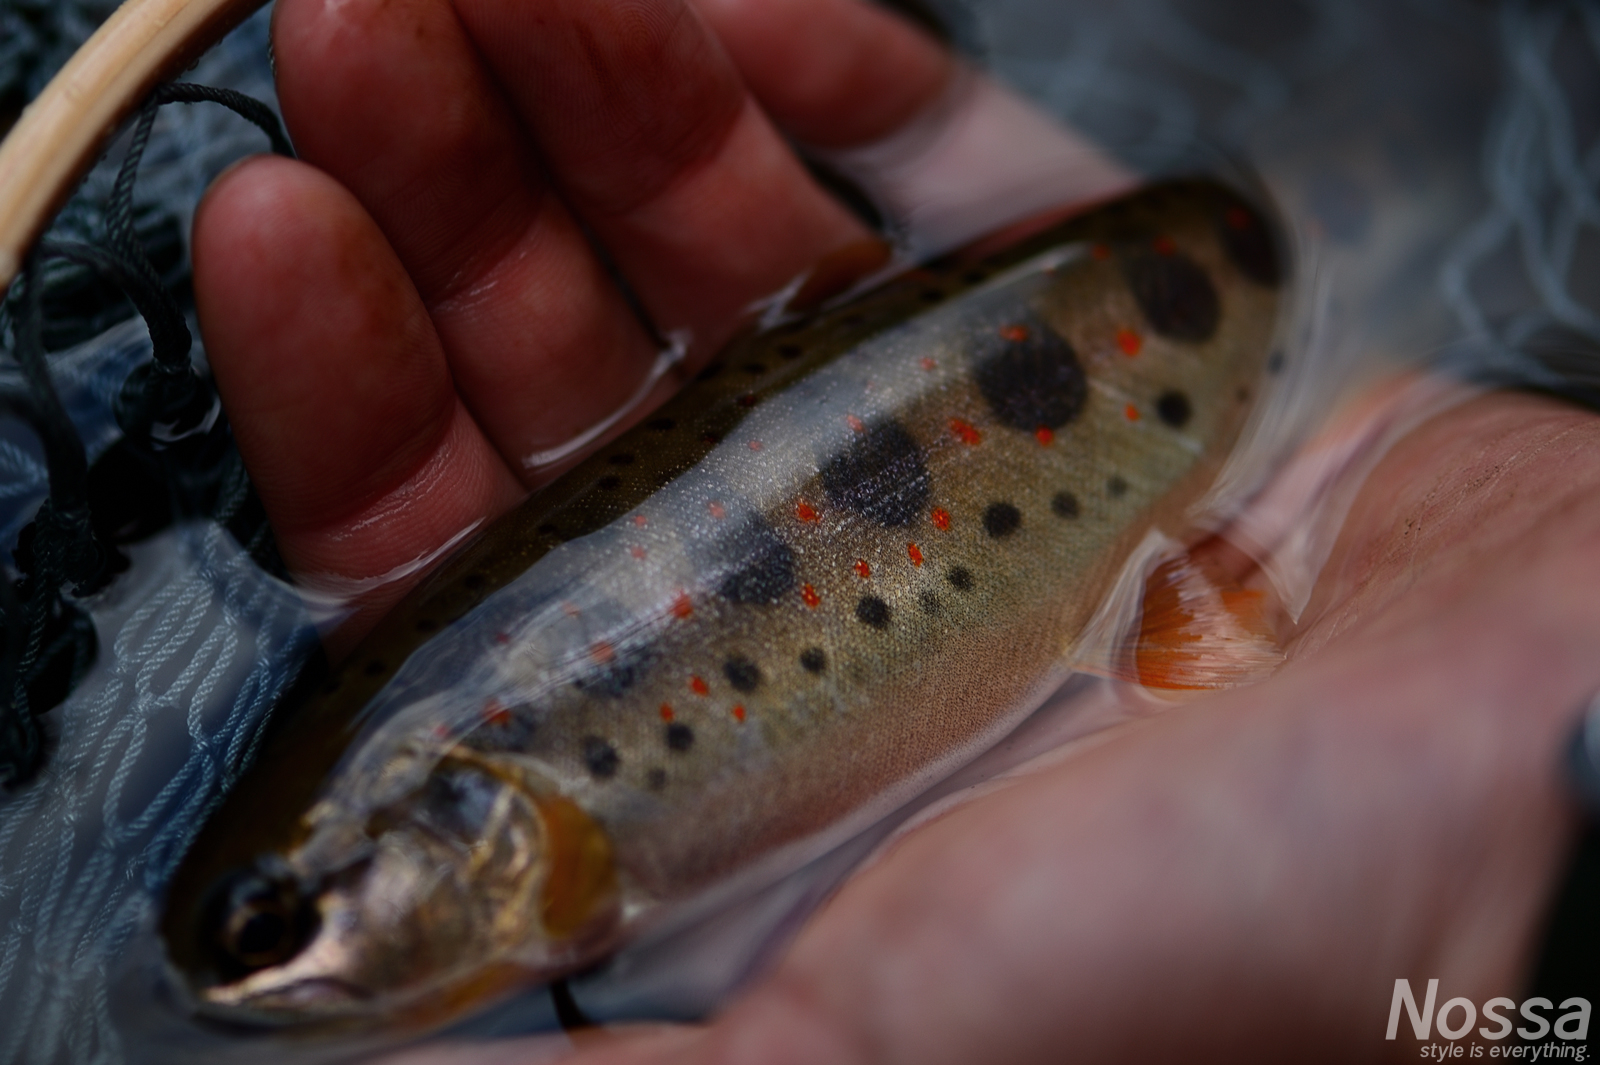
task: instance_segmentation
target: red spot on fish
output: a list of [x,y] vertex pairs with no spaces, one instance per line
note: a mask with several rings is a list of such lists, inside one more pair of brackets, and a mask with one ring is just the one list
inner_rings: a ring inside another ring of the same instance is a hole
[[732,709],[732,715],[738,722],[743,723],[746,719],[746,713],[745,708],[741,705],[735,705]]
[[818,512],[806,502],[801,501],[797,504],[796,511],[796,515],[799,521],[808,523],[817,521],[819,517]]
[[1139,411],[1135,405],[1130,403],[1125,406],[1124,413],[1125,418],[1131,422],[1138,421],[1141,415]]
[[1112,256],[1112,250],[1107,244],[1094,244],[1091,249],[1091,254],[1094,259],[1098,261],[1104,261],[1109,260]]
[[870,567],[864,559],[858,559],[855,563],[853,567],[858,576],[864,579],[870,578],[871,572]]
[[663,722],[671,722],[674,718],[674,712],[670,704],[662,703],[659,710],[660,717]]
[[692,605],[687,593],[679,592],[673,602],[671,609],[673,615],[680,619],[688,619],[693,613]]
[[630,554],[637,560],[644,560],[647,556],[647,552],[645,548],[641,546],[635,545],[630,548]]
[[857,416],[853,415],[846,415],[845,420],[851,430],[858,433],[863,432],[865,427],[863,422]]
[[976,446],[982,441],[982,433],[968,422],[958,418],[951,418],[949,424],[950,430],[965,444],[969,446]]
[[563,602],[562,605],[563,612],[568,616],[574,618],[580,616],[581,610],[574,604],[570,602]]
[[1019,324],[1003,326],[999,331],[1002,338],[1013,343],[1020,343],[1025,341],[1031,336],[1027,326]]
[[440,740],[444,740],[450,738],[450,731],[449,727],[443,724],[438,724],[433,727],[432,731],[435,738]]
[[1233,207],[1226,210],[1225,217],[1226,224],[1233,229],[1242,231],[1252,229],[1252,219],[1250,213],[1241,207]]
[[752,393],[747,393],[738,397],[737,401],[740,406],[748,408],[755,406],[759,401],[759,397]]
[[1177,246],[1175,242],[1171,237],[1163,235],[1158,237],[1154,240],[1152,245],[1154,249],[1159,255],[1166,256],[1174,255],[1177,251]]
[[508,633],[502,632],[498,632],[494,638],[496,643],[504,645],[505,644],[509,644],[511,639]]
[[606,664],[612,662],[615,657],[614,649],[607,642],[598,642],[589,649],[590,656],[597,664]]
[[925,371],[934,371],[937,367],[937,361],[930,357],[923,357],[920,361],[921,368]]
[[764,445],[761,440],[752,440],[748,442],[747,447],[754,452],[758,452],[762,450]]
[[1035,431],[1035,436],[1041,446],[1049,447],[1054,441],[1055,437],[1054,431],[1046,426],[1040,426]]
[[907,544],[908,555],[912,563],[915,567],[919,567],[923,565],[924,559],[921,551],[916,543],[912,542]]
[[709,690],[708,686],[702,678],[698,676],[692,676],[690,682],[690,688],[695,694],[704,696],[708,694]]
[[821,600],[820,596],[811,584],[805,584],[802,589],[802,598],[808,608],[814,609],[820,604]]
[[1116,336],[1116,343],[1125,355],[1132,357],[1136,356],[1141,352],[1143,340],[1141,336],[1133,330],[1124,327],[1118,329]]
[[936,528],[943,530],[948,530],[951,520],[949,512],[942,508],[935,507],[931,513],[931,519]]
[[635,515],[633,518],[633,523],[636,527],[643,528],[647,526],[648,524],[647,518],[643,515]]
[[496,699],[492,698],[486,702],[483,711],[483,720],[490,724],[499,726],[507,724],[511,718],[510,711]]
[[726,516],[726,510],[720,502],[713,501],[708,503],[708,511],[714,519],[721,520]]

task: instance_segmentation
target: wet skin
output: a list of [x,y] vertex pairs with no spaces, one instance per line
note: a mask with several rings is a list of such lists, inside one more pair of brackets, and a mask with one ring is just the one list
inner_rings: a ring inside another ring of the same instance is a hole
[[[1571,824],[1551,768],[1574,705],[1599,683],[1600,588],[1600,442],[1593,418],[1540,401],[1497,395],[1425,425],[1384,461],[1362,494],[1286,670],[1268,684],[1170,714],[924,829],[835,899],[767,982],[710,1029],[593,1048],[594,1060],[1055,1060],[1064,1044],[1081,1057],[1281,1058],[1282,1039],[1334,1061],[1375,1053],[1393,978],[1439,976],[1451,995],[1516,994]],[[359,582],[423,557],[465,525],[506,508],[546,475],[519,469],[515,457],[566,438],[632,392],[655,352],[571,220],[574,208],[604,241],[660,329],[693,329],[692,362],[710,356],[747,303],[863,233],[807,181],[754,105],[816,143],[855,144],[889,131],[935,93],[948,66],[931,42],[852,2],[701,3],[700,19],[670,4],[283,3],[278,8],[277,51],[286,115],[310,166],[257,160],[222,178],[197,221],[197,289],[207,344],[240,439],[290,562],[305,577]],[[403,580],[370,595],[357,629],[400,591]],[[822,66],[831,76],[819,84],[776,74]],[[873,90],[845,98],[827,89],[855,78]],[[549,21],[536,32],[514,23],[517,11]],[[847,106],[862,95],[885,102],[877,112]]]

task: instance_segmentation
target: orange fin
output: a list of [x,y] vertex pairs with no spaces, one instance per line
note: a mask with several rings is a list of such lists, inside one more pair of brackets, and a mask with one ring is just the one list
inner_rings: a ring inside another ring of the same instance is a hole
[[1162,563],[1147,577],[1139,633],[1114,670],[1122,679],[1133,680],[1149,688],[1172,690],[1205,690],[1230,688],[1254,681],[1275,669],[1283,659],[1265,592],[1244,587],[1213,555],[1194,551]]

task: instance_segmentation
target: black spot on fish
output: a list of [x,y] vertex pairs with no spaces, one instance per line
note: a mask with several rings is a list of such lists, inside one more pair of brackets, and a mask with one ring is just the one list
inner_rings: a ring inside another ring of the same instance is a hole
[[1004,502],[997,502],[990,505],[984,513],[983,522],[986,532],[993,538],[1002,538],[1010,535],[1019,529],[1022,521],[1021,512],[1014,505]]
[[695,737],[692,729],[687,725],[680,723],[671,723],[666,726],[664,734],[665,741],[669,749],[676,752],[684,752],[689,750],[693,745]]
[[1182,391],[1165,391],[1157,400],[1157,411],[1161,421],[1174,428],[1181,428],[1187,424],[1193,414],[1189,399]]
[[620,487],[622,483],[621,478],[616,476],[607,476],[599,480],[598,485],[600,489],[609,491],[614,490]]
[[631,465],[636,461],[636,457],[630,453],[620,453],[611,455],[608,459],[609,464],[616,466],[626,466]]
[[1122,262],[1125,279],[1147,320],[1156,332],[1171,339],[1192,343],[1204,342],[1214,335],[1220,320],[1220,299],[1212,281],[1196,262],[1179,251],[1172,250],[1165,253],[1151,248],[1142,248],[1126,255]]
[[723,672],[735,690],[744,693],[752,692],[759,686],[761,679],[761,672],[755,663],[741,656],[736,656],[729,659],[724,663]]
[[386,665],[380,660],[371,660],[366,663],[363,672],[370,677],[374,677],[382,675],[387,669]]
[[972,573],[964,567],[957,566],[949,570],[947,577],[950,584],[958,590],[963,592],[971,590],[974,585],[974,579]]
[[872,627],[879,629],[886,629],[890,621],[891,611],[887,603],[883,600],[874,596],[865,596],[858,602],[855,613],[858,620]]
[[646,428],[654,432],[671,432],[676,426],[674,419],[662,417],[654,419],[646,423]]
[[1063,491],[1056,494],[1051,501],[1051,510],[1057,516],[1064,519],[1076,519],[1080,514],[1080,507],[1079,502],[1075,495],[1070,492]]
[[481,589],[487,583],[487,579],[485,575],[481,573],[470,573],[463,578],[462,583],[465,588],[469,590],[474,591]]
[[1042,426],[1057,430],[1079,416],[1087,396],[1087,379],[1074,350],[1063,337],[1037,321],[1031,321],[1009,336],[1023,336],[1012,340],[995,332],[987,346],[998,350],[983,351],[977,356],[974,375],[980,390],[996,417],[1007,426],[1032,433]]
[[588,736],[582,742],[583,760],[589,772],[598,779],[608,779],[616,775],[620,764],[620,757],[614,746],[602,737]]
[[803,353],[803,348],[799,345],[790,343],[786,343],[778,346],[777,350],[779,355],[786,359],[794,359],[800,357]]
[[931,480],[921,449],[907,431],[893,420],[876,424],[856,436],[847,448],[829,460],[820,471],[821,482],[829,501],[836,506],[852,510],[881,525],[891,527],[908,525],[920,515],[931,495]]
[[1128,483],[1120,476],[1113,475],[1106,483],[1106,489],[1109,495],[1113,498],[1119,498],[1125,495],[1129,487]]
[[662,767],[652,767],[646,773],[646,783],[650,790],[657,791],[664,789],[667,781],[667,773]]
[[1285,357],[1281,351],[1274,351],[1270,356],[1266,364],[1266,368],[1270,374],[1275,374],[1281,372],[1285,364]]
[[756,362],[745,363],[742,368],[747,375],[758,377],[766,374],[766,368],[764,364]]
[[551,523],[542,523],[535,529],[541,535],[562,539],[557,526]]
[[970,270],[963,275],[962,279],[965,284],[971,285],[975,285],[980,283],[987,279],[988,274],[982,270]]
[[586,672],[576,677],[573,682],[576,687],[587,693],[618,698],[631,688],[643,675],[649,663],[649,650],[644,645],[612,651],[612,656],[608,661],[594,666]]
[[708,366],[698,374],[695,380],[698,382],[706,382],[712,380],[721,373],[724,368],[723,364],[717,363]]
[[941,291],[933,289],[925,289],[920,293],[920,297],[923,302],[930,303],[937,303],[943,301],[945,294]]
[[942,604],[937,595],[931,591],[923,591],[919,597],[920,604],[925,612],[931,615],[939,613],[942,608]]
[[1250,398],[1250,389],[1241,385],[1236,391],[1236,399],[1240,402],[1248,402]]
[[815,674],[820,674],[825,671],[827,663],[826,653],[820,648],[813,647],[803,650],[799,657],[800,666],[808,672]]
[[777,603],[793,588],[796,577],[793,551],[763,518],[753,517],[732,534],[721,538],[716,542],[716,555],[727,571],[718,588],[719,594],[729,601],[740,604],[763,605]]

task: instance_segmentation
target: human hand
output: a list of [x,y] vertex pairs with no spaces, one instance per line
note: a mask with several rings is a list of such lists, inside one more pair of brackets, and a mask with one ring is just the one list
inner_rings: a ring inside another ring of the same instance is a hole
[[[658,364],[658,334],[688,337],[685,363],[636,408],[641,415],[702,365],[746,318],[746,308],[835,253],[873,260],[870,231],[813,182],[774,125],[818,147],[844,148],[882,138],[938,97],[955,69],[950,55],[906,21],[856,0],[606,2],[476,0],[279,0],[273,31],[282,110],[304,162],[254,158],[220,178],[197,214],[194,243],[196,295],[207,351],[241,448],[290,568],[303,583],[355,601],[358,615],[335,636],[346,646],[464,532],[510,506],[558,470],[525,461],[561,446],[628,403]],[[648,327],[611,276],[611,266],[627,279]]]

